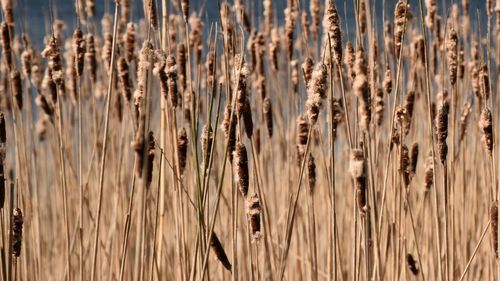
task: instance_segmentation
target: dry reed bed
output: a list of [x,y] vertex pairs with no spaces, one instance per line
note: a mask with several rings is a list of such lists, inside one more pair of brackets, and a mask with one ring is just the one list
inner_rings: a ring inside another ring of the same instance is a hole
[[498,101],[496,82],[500,60],[500,4],[490,0],[472,12],[469,0],[453,3],[430,0],[409,3],[405,0],[374,3],[363,0],[353,1],[355,20],[348,21],[345,3],[331,0],[289,1],[282,12],[275,1],[218,1],[218,17],[206,22],[205,9],[187,1],[143,0],[144,18],[137,19],[132,0],[107,3],[110,12],[97,19],[94,0],[75,0],[75,29],[55,17],[58,1],[49,1],[50,21],[44,50],[37,50],[18,18],[21,2],[2,0],[0,91],[0,238],[0,271],[2,280],[417,280],[500,280],[498,252],[498,220],[497,147],[495,140]]

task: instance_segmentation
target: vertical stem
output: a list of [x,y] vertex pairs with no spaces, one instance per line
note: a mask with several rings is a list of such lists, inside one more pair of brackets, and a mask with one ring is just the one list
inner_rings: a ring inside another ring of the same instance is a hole
[[95,281],[95,275],[97,258],[101,213],[104,177],[104,171],[106,160],[106,154],[108,146],[109,115],[110,109],[110,103],[112,92],[113,81],[115,68],[114,64],[116,52],[116,41],[118,21],[118,13],[119,1],[115,0],[115,8],[113,30],[112,50],[111,59],[108,78],[109,79],[108,84],[106,100],[105,121],[104,133],[103,140],[103,150],[101,156],[101,165],[99,175],[99,180],[98,191],[99,189],[96,225],[96,230],[94,240],[94,245],[92,261],[91,277],[91,281]]

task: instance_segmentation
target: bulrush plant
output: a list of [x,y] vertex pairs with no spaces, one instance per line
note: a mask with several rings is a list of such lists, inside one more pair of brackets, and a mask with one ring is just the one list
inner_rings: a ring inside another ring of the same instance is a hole
[[54,1],[31,3],[35,10],[47,6],[47,34],[40,34],[18,1],[2,0],[0,88],[0,281],[21,280],[314,280],[496,280],[499,274],[497,143],[499,55],[499,6],[494,0],[475,3],[465,0],[443,7],[435,0],[342,3],[334,0],[242,1],[211,1],[123,0],[108,1],[76,0],[66,7]]

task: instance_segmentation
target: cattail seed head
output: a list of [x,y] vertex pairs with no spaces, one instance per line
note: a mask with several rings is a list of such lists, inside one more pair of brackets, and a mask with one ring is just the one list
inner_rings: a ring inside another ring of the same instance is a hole
[[272,138],[273,132],[273,119],[272,106],[271,101],[269,97],[266,97],[263,102],[263,109],[264,117],[266,125],[268,136],[270,138]]
[[42,52],[42,56],[48,58],[48,62],[49,76],[54,83],[55,83],[59,90],[61,90],[61,94],[62,94],[64,79],[64,74],[62,68],[62,61],[60,49],[56,39],[53,35],[49,42],[49,43],[46,47]]
[[84,64],[84,59],[86,50],[85,41],[82,30],[79,27],[74,31],[73,36],[73,51],[75,55],[76,65],[76,70],[78,77],[82,77],[81,76],[83,72]]
[[301,167],[301,164],[305,154],[306,148],[309,129],[309,125],[304,115],[300,115],[297,119],[296,124],[297,122],[297,160],[299,168]]
[[370,99],[369,86],[367,74],[367,63],[365,59],[364,50],[359,47],[356,53],[356,58],[354,68],[356,75],[353,85],[354,94],[357,96],[359,101],[358,106],[358,111],[360,115],[359,124],[362,129],[367,130],[371,119],[371,110]]
[[409,172],[410,180],[415,176],[416,172],[417,165],[419,152],[419,146],[417,142],[414,142],[411,147],[410,152],[408,171]]
[[132,62],[135,58],[135,36],[136,38],[135,29],[135,24],[131,22],[129,22],[126,27],[126,31],[123,36],[124,47],[125,51],[125,56],[128,62]]
[[236,133],[237,117],[234,115],[233,117],[231,106],[230,104],[227,104],[225,108],[224,114],[224,118],[221,126],[225,136],[228,146],[228,153],[230,161],[232,162],[233,158],[233,153],[236,142]]
[[122,92],[122,94],[124,98],[128,105],[130,103],[132,95],[131,88],[131,84],[129,76],[129,67],[125,58],[121,57],[118,61],[117,63],[117,67],[118,77]]
[[12,60],[11,38],[11,37],[8,24],[4,22],[0,25],[0,34],[2,46],[2,50],[4,62],[6,63],[9,69],[11,69],[13,61]]
[[460,120],[460,132],[459,137],[460,141],[463,141],[465,137],[468,123],[470,113],[472,106],[470,103],[471,102],[465,102],[462,108]]
[[235,179],[237,181],[238,187],[243,197],[246,198],[248,192],[249,184],[249,179],[248,160],[247,151],[243,143],[238,142],[235,149],[233,153],[233,159]]
[[432,151],[429,151],[428,157],[427,157],[425,165],[425,179],[424,177],[425,186],[426,190],[428,190],[432,187],[433,183],[434,171],[434,160],[432,156]]
[[316,123],[318,118],[319,112],[322,106],[322,100],[326,98],[327,80],[327,67],[322,63],[318,63],[315,67],[311,78],[309,87],[307,91],[308,94],[308,98],[306,103],[309,122],[312,124]]
[[387,95],[390,95],[392,91],[392,79],[390,67],[389,68],[388,64],[385,72],[384,81],[384,89]]
[[156,147],[155,139],[153,133],[154,132],[149,132],[148,137],[147,159],[146,166],[146,176],[147,184],[149,187],[152,181],[153,171],[153,166],[155,155],[155,145]]
[[483,144],[489,155],[492,155],[493,147],[493,133],[492,116],[491,112],[488,107],[484,107],[481,113],[481,115],[479,121],[479,126],[483,134],[482,136],[482,140]]
[[444,99],[443,103],[439,109],[436,122],[438,153],[442,164],[446,161],[447,151],[448,153],[448,147],[446,141],[448,134],[448,123],[449,103]]
[[95,82],[97,78],[97,64],[96,53],[94,36],[90,33],[86,35],[86,44],[85,61],[85,65],[87,65],[88,70],[90,74],[91,79]]
[[181,128],[178,133],[177,142],[177,151],[178,163],[181,176],[182,174],[183,176],[186,167],[187,161],[187,157],[188,141],[187,134],[185,128]]
[[395,50],[396,58],[400,58],[400,51],[402,47],[403,41],[403,35],[405,31],[407,19],[410,17],[409,12],[409,6],[403,1],[401,0],[397,2],[394,12],[394,38]]
[[312,74],[314,66],[313,60],[309,57],[308,58],[307,56],[302,64],[302,70],[306,87],[307,88],[309,87],[309,83],[312,77]]
[[309,188],[309,192],[312,194],[316,186],[316,166],[314,156],[313,158],[312,154],[309,154],[307,165],[308,178]]
[[178,77],[181,88],[183,92],[186,88],[186,73],[187,53],[185,45],[186,44],[180,43],[177,46],[176,55],[177,53],[178,69]]
[[490,208],[491,231],[493,248],[495,255],[496,258],[498,258],[498,203],[494,202]]
[[17,106],[19,110],[22,110],[23,106],[23,90],[21,77],[20,72],[15,69],[11,71],[10,75],[12,86],[13,95]]
[[201,146],[203,154],[203,167],[205,171],[208,167],[209,161],[210,159],[213,142],[213,132],[212,128],[210,124],[207,125],[209,126],[206,125],[203,127],[202,134],[200,138]]
[[181,3],[181,9],[185,20],[187,21],[187,20],[189,16],[190,5],[189,4],[189,0],[182,0]]
[[448,34],[448,39],[446,45],[448,57],[448,65],[449,69],[450,81],[452,85],[455,85],[457,78],[458,53],[458,37],[457,33],[454,28],[451,28],[451,29]]
[[221,262],[225,269],[231,272],[231,263],[230,263],[223,247],[217,236],[214,231],[211,237],[210,242],[210,246],[212,250],[216,256],[219,261]]
[[329,0],[327,8],[325,9],[325,13],[323,25],[324,29],[327,33],[324,39],[327,43],[330,39],[331,45],[326,45],[331,47],[333,52],[335,64],[336,63],[340,65],[342,61],[342,33],[340,27],[340,21],[337,10],[333,1]]
[[344,62],[347,66],[348,71],[348,75],[353,81],[354,79],[356,74],[354,70],[354,63],[356,58],[356,54],[353,46],[351,42],[349,40],[346,45],[346,50],[345,52],[346,54],[344,58]]
[[250,196],[247,197],[246,204],[246,208],[247,218],[249,222],[251,233],[252,238],[254,241],[258,241],[261,237],[261,220],[260,216],[261,214],[261,210],[260,201],[258,195],[254,193]]
[[400,162],[399,171],[403,177],[404,183],[406,187],[409,185],[409,163],[410,161],[409,156],[409,152],[407,147],[405,144],[401,144],[400,158]]
[[417,276],[419,272],[418,265],[417,267],[417,263],[414,259],[412,255],[408,253],[407,256],[407,265],[410,271],[413,275]]
[[22,239],[23,233],[23,215],[21,209],[17,208],[16,207],[13,211],[12,218],[13,222],[12,223],[12,246],[13,256],[15,257],[19,257],[21,252]]
[[177,79],[178,75],[177,70],[177,66],[175,58],[173,55],[169,55],[166,60],[166,63],[164,71],[166,74],[168,82],[168,96],[170,100],[172,107],[176,108],[178,104],[179,94],[178,95]]
[[365,173],[365,169],[364,156],[363,151],[360,149],[352,149],[350,157],[349,170],[353,178],[355,178],[364,177]]

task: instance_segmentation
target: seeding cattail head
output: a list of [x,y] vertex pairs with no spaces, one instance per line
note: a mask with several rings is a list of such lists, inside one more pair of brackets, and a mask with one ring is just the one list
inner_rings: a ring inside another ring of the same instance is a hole
[[294,1],[288,1],[288,7],[284,10],[285,18],[285,35],[286,33],[285,42],[287,51],[288,59],[291,60],[293,59],[293,45],[294,41],[295,19],[295,13],[293,5]]
[[313,193],[316,186],[316,166],[314,156],[313,158],[312,154],[309,154],[307,165],[308,178],[309,188],[310,193]]
[[6,134],[6,128],[5,117],[3,113],[0,113],[0,146],[5,146],[5,145],[7,141]]
[[483,64],[479,74],[480,76],[480,83],[481,83],[480,87],[480,91],[485,102],[487,101],[490,95],[490,84],[488,68],[487,64]]
[[189,0],[182,0],[181,3],[181,9],[185,20],[187,21],[187,20],[189,16],[189,8],[190,10]]
[[62,68],[62,61],[60,49],[56,39],[53,35],[49,41],[49,42],[49,43],[46,47],[42,52],[42,56],[48,58],[48,63],[49,75],[51,79],[61,91],[61,95],[64,88],[64,74]]
[[273,28],[271,32],[271,41],[269,44],[269,55],[271,63],[272,68],[275,72],[279,69],[279,65],[278,58],[281,44],[280,43],[279,31],[277,28]]
[[493,133],[492,116],[491,112],[488,107],[484,107],[481,113],[481,115],[479,121],[479,126],[483,134],[482,139],[483,144],[489,155],[492,155],[493,147]]
[[73,51],[75,55],[76,67],[76,72],[79,77],[82,75],[84,66],[84,59],[86,50],[85,49],[85,41],[82,30],[79,27],[74,31],[73,36]]
[[460,120],[460,129],[459,140],[462,141],[464,140],[467,128],[469,117],[472,105],[471,106],[470,102],[465,102],[462,107],[461,115]]
[[375,90],[374,106],[375,112],[375,119],[376,125],[380,127],[382,124],[384,113],[384,97],[382,88],[378,86]]
[[384,89],[387,95],[390,95],[392,91],[392,82],[391,71],[389,65],[387,65],[386,68],[384,79]]
[[229,261],[224,249],[215,232],[213,232],[211,236],[210,242],[210,246],[219,261],[221,262],[225,269],[231,272],[231,264]]
[[22,212],[19,208],[15,208],[13,211],[12,218],[13,222],[12,223],[12,252],[14,257],[19,257],[21,252],[22,239],[23,233],[23,216]]
[[274,16],[272,8],[272,1],[270,0],[264,0],[263,3],[263,13],[264,17],[265,27],[266,34],[269,34],[273,26],[273,16]]
[[365,173],[365,168],[364,155],[362,150],[360,149],[354,149],[351,151],[349,169],[352,176],[354,178],[364,177]]
[[458,37],[457,33],[454,28],[451,28],[451,29],[448,34],[448,39],[446,45],[448,57],[448,63],[450,79],[451,84],[453,85],[455,84],[457,80],[458,50],[457,45],[458,47]]
[[3,58],[9,69],[12,68],[12,59],[11,38],[10,34],[9,27],[4,21],[0,26],[0,33],[3,52]]
[[156,147],[155,139],[153,134],[154,133],[150,131],[148,135],[148,145],[147,154],[146,173],[146,178],[148,186],[150,185],[152,181],[153,171],[153,166],[155,155],[155,145]]
[[438,153],[442,164],[444,164],[448,151],[448,147],[446,141],[448,134],[448,123],[449,103],[444,99],[443,103],[439,109],[436,122],[437,135],[437,139]]
[[15,69],[11,71],[10,75],[12,86],[13,95],[17,106],[19,110],[22,110],[23,106],[23,91],[21,77],[20,73],[16,70]]
[[261,214],[261,210],[260,201],[258,195],[254,193],[253,195],[247,197],[246,204],[247,209],[246,210],[247,214],[247,218],[249,222],[251,233],[251,234],[253,241],[257,241],[260,239],[261,235],[261,220],[260,216]]
[[86,44],[85,61],[85,65],[87,65],[88,70],[90,74],[91,79],[95,82],[97,78],[97,64],[96,53],[94,36],[90,33],[86,35]]
[[186,167],[187,159],[188,140],[187,135],[185,128],[181,128],[178,133],[177,143],[177,147],[178,153],[177,153],[179,169],[180,170],[180,174],[183,175]]
[[495,255],[496,258],[498,258],[498,203],[494,202],[490,208],[491,231],[493,248]]
[[353,85],[354,94],[358,97],[358,110],[360,118],[359,119],[359,124],[362,129],[367,130],[371,119],[371,109],[369,87],[368,79],[367,74],[367,63],[364,55],[364,51],[360,46],[356,53],[356,58],[354,67],[354,71],[356,75]]
[[403,178],[406,188],[409,184],[409,163],[410,161],[409,156],[409,152],[407,147],[405,144],[401,144],[400,157],[400,163],[399,170]]
[[48,116],[52,116],[53,112],[53,110],[51,106],[49,104],[46,99],[42,94],[38,94],[35,100],[35,102],[40,109]]
[[302,70],[306,87],[307,88],[309,88],[309,83],[312,77],[312,74],[314,66],[313,60],[308,56],[308,58],[307,56],[302,64]]
[[177,46],[177,51],[178,71],[178,75],[180,86],[182,90],[182,91],[186,89],[186,73],[187,53],[185,45],[186,44],[180,43]]
[[235,180],[236,180],[241,193],[244,198],[246,198],[248,192],[249,184],[249,179],[248,160],[247,151],[243,143],[238,142],[235,149],[233,153],[233,157],[234,161],[233,160],[235,175]]
[[302,160],[303,160],[306,149],[306,147],[308,139],[309,125],[304,115],[300,115],[297,119],[297,140],[298,162],[298,166],[301,167]]
[[356,74],[354,71],[354,64],[356,57],[355,51],[353,46],[351,42],[349,40],[346,45],[346,50],[345,52],[346,54],[344,58],[344,62],[348,67],[348,75],[353,81],[354,79]]
[[272,106],[271,101],[269,97],[266,97],[263,102],[263,109],[264,117],[266,125],[268,137],[271,138],[272,138],[273,132],[273,119]]
[[30,51],[27,49],[26,49],[22,52],[21,57],[21,59],[23,75],[27,77],[27,79],[31,79],[32,67],[32,57]]
[[1,2],[2,6],[3,14],[6,22],[9,26],[11,29],[11,34],[14,34],[13,30],[14,26],[14,17],[13,8],[14,10],[13,1],[11,0],[2,0]]
[[411,126],[414,108],[415,96],[415,91],[411,90],[410,90],[405,98],[404,105],[404,111],[405,115],[403,124],[402,124],[405,136],[406,135],[408,135]]
[[129,104],[131,100],[132,95],[131,88],[131,84],[129,76],[129,67],[125,58],[121,57],[118,61],[117,63],[117,67],[118,77],[122,92],[122,94],[127,104]]
[[407,256],[407,264],[410,271],[414,276],[418,275],[419,271],[417,264],[417,263],[414,259],[412,255],[408,253]]
[[231,162],[232,160],[232,153],[234,149],[234,147],[236,143],[236,127],[237,123],[236,116],[233,116],[231,106],[230,104],[225,105],[224,118],[221,126],[228,144],[228,148],[229,158]]
[[362,35],[366,35],[367,27],[366,5],[365,1],[361,1],[360,3],[359,1],[359,16],[358,14],[359,20],[359,28]]
[[410,17],[409,6],[404,1],[400,0],[396,5],[394,12],[394,39],[396,59],[400,57],[400,51],[402,47],[403,41],[403,35],[406,29],[407,21]]
[[425,167],[425,176],[424,181],[426,190],[428,190],[432,187],[433,183],[434,169],[434,161],[432,155],[432,151],[429,151],[428,158],[427,156]]
[[418,160],[419,150],[419,146],[417,142],[414,142],[411,147],[410,151],[409,160],[408,173],[409,171],[410,180],[413,178],[416,173],[417,164]]
[[158,19],[156,5],[156,1],[154,0],[145,0],[143,1],[144,9],[144,14],[147,15],[148,19],[148,22],[151,27],[156,30],[158,27]]
[[[331,49],[333,52],[335,64],[336,63],[340,65],[342,61],[342,33],[340,27],[340,21],[337,10],[333,1],[330,0],[327,5],[328,5],[325,10],[325,14],[323,24],[324,29],[327,33],[324,40],[328,43],[330,40],[330,45],[326,45],[331,47]],[[329,49],[325,52],[329,53]]]
[[132,62],[135,58],[135,24],[131,22],[129,22],[126,27],[126,31],[123,36],[124,48],[125,52],[125,56],[128,62]]
[[139,55],[139,60],[137,68],[137,87],[134,93],[134,104],[141,110],[142,99],[144,98],[146,85],[147,81],[147,73],[150,69],[153,57],[153,52],[152,45],[149,41],[145,41]]
[[207,125],[209,126],[206,125],[203,127],[202,134],[200,138],[201,146],[203,154],[203,165],[205,171],[208,168],[209,160],[210,159],[213,142],[213,132],[212,128],[210,124]]
[[326,98],[327,78],[327,70],[326,66],[322,63],[318,63],[315,67],[311,78],[309,87],[307,91],[308,93],[308,98],[306,103],[307,107],[307,113],[310,124],[315,124],[318,118],[319,112],[322,106],[322,99]]

